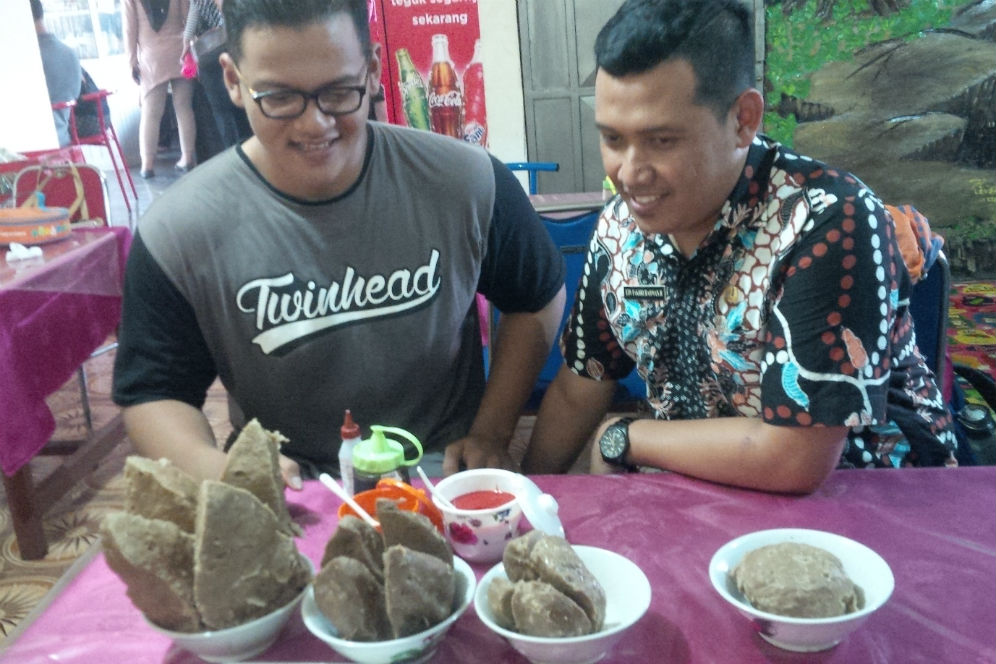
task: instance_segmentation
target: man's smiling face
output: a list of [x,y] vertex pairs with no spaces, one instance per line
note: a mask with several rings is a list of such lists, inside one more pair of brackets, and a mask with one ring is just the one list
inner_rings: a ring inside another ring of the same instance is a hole
[[696,77],[690,64],[684,60],[672,58],[643,73],[614,77],[600,69],[596,74],[595,119],[600,135],[600,147],[604,167],[640,228],[645,232],[672,234],[683,250],[696,247],[712,228],[720,210],[739,178],[753,134],[747,138],[738,119],[742,97],[737,99],[723,118],[718,118],[714,110],[695,101]]
[[[247,28],[242,36],[242,55],[237,65],[226,56],[222,57],[226,80],[234,102],[245,108],[255,136],[243,146],[251,161],[274,187],[289,195],[308,200],[324,200],[343,193],[357,180],[362,169],[367,142],[366,123],[369,94],[376,90],[380,80],[379,50],[366,57],[349,14],[339,13],[324,21],[295,27],[279,26]],[[258,92],[286,89],[310,92],[329,85],[366,86],[364,100],[355,112],[332,117],[319,110],[314,100],[309,100],[303,115],[290,119],[266,118],[248,89]]]

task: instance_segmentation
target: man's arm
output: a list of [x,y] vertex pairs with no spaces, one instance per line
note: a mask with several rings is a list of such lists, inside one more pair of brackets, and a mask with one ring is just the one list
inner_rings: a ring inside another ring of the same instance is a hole
[[[140,455],[154,459],[166,458],[198,480],[219,479],[226,463],[226,454],[218,447],[211,427],[203,411],[181,401],[169,399],[163,399],[126,407],[122,411],[127,434]],[[282,477],[286,485],[296,490],[302,489],[299,464],[280,454],[279,459]]]
[[565,299],[563,258],[518,181],[504,164],[492,156],[491,160],[495,178],[495,198],[490,225],[487,230],[487,245],[477,290],[488,298],[502,313],[495,340],[490,372],[481,403],[467,436],[450,444],[446,449],[443,466],[444,475],[456,472],[462,462],[468,467],[514,467],[508,448],[522,409],[551,350],[564,310]]
[[576,375],[566,367],[561,367],[560,371],[546,391],[540,407],[523,464],[523,471],[527,473],[565,473],[577,457],[610,406],[615,392],[616,381],[610,380],[599,381]]
[[225,462],[226,454],[217,446],[211,426],[202,411],[182,401],[168,399],[148,402],[123,408],[123,416],[127,434],[140,455],[155,459],[166,457],[177,466],[199,480],[211,479],[216,480],[220,478]]
[[513,463],[507,451],[523,406],[552,347],[564,309],[565,290],[562,286],[557,294],[538,312],[515,312],[502,315],[499,323],[489,376],[481,404],[467,436],[449,445],[446,449],[443,467],[444,475],[458,472],[461,461],[469,468],[486,467],[513,468]]
[[[193,310],[152,257],[139,232],[133,240],[126,269],[123,312],[115,361],[113,395],[115,402],[122,407],[126,429],[138,452],[152,458],[167,458],[196,477],[218,479],[223,468],[225,455],[217,446],[211,427],[201,409],[208,388],[217,375],[212,358],[198,327]],[[296,490],[302,488],[298,463],[280,455],[280,466],[285,483]]]
[[[739,417],[671,421],[639,419],[629,425],[630,450],[625,460],[631,464],[656,467],[718,483],[771,492],[810,493],[817,489],[839,462],[848,431],[847,427],[793,427],[767,424],[759,418]],[[614,469],[604,464],[596,447],[592,452],[592,468],[594,472],[610,472]],[[599,428],[598,437],[610,423],[612,419]]]

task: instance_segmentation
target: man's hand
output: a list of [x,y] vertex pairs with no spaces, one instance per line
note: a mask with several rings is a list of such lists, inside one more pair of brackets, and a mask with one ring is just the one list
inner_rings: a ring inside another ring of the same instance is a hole
[[299,464],[287,457],[280,455],[279,462],[282,476],[286,486],[294,490],[301,490],[303,485],[300,474]]
[[445,477],[461,470],[461,463],[466,469],[483,468],[500,468],[515,471],[519,470],[508,453],[508,441],[489,437],[470,435],[452,443],[446,447],[442,469]]

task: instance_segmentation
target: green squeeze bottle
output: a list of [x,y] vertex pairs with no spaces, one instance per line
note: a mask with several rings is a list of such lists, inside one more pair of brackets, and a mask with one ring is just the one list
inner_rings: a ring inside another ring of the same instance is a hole
[[[357,493],[375,488],[381,478],[393,478],[409,484],[410,480],[408,468],[418,463],[423,453],[420,441],[412,433],[400,428],[370,425],[371,437],[361,441],[354,447],[352,455],[353,467],[353,491]],[[418,453],[412,458],[406,458],[404,444],[386,435],[397,436],[406,440]]]

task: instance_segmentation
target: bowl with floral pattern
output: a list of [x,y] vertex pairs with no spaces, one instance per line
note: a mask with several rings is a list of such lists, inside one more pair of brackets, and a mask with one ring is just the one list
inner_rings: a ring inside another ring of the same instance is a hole
[[501,469],[475,469],[458,472],[436,483],[432,500],[442,513],[445,533],[455,553],[463,559],[473,562],[495,562],[501,559],[506,545],[510,540],[518,536],[522,510],[518,496],[522,485],[521,475]]

